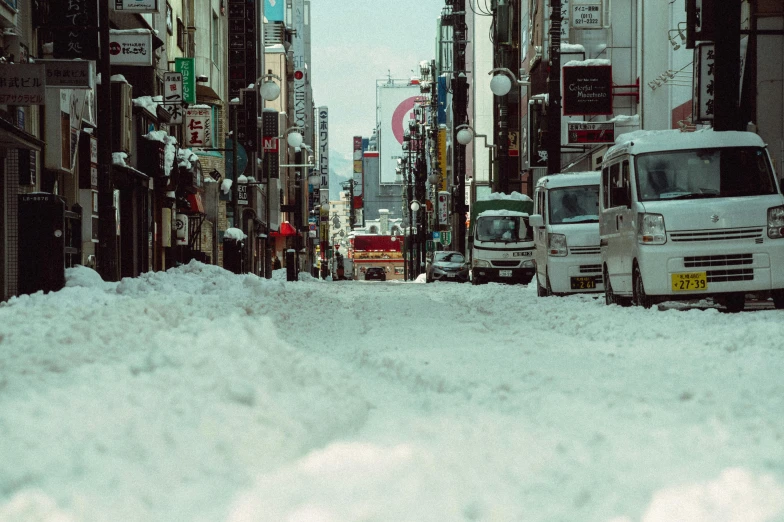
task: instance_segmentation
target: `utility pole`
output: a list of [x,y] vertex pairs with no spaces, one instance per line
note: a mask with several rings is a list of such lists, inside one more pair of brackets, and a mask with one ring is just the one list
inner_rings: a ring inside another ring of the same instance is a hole
[[550,43],[549,53],[550,67],[548,81],[548,92],[549,102],[547,107],[547,174],[558,174],[561,169],[561,99],[560,86],[561,62],[560,55],[561,33],[561,0],[551,0],[550,31],[549,29]]
[[98,139],[98,155],[99,171],[98,180],[99,236],[97,266],[99,272],[104,281],[119,281],[119,275],[117,257],[117,242],[112,169],[112,131],[111,70],[109,48],[110,41],[109,14],[109,2],[99,2],[99,31],[100,53],[98,67],[101,78],[98,94],[99,98],[97,119],[99,128]]
[[[466,60],[467,26],[465,20],[465,0],[456,0],[453,5],[454,15],[453,38],[453,68],[454,72],[453,85],[453,104],[454,124],[458,126],[467,122],[468,86],[466,72]],[[453,241],[458,252],[465,252],[466,230],[466,215],[468,208],[465,199],[466,145],[455,143],[453,149],[453,185],[455,189],[453,210],[456,215],[455,237]]]
[[739,97],[741,80],[740,75],[740,36],[741,0],[722,0],[721,5],[721,14],[713,17],[714,24],[715,66],[714,72],[715,84],[714,98],[715,106],[713,126],[716,131],[744,130],[740,117]]
[[[491,160],[492,192],[509,193],[510,159],[508,153],[509,124],[508,119],[509,110],[508,95],[498,97],[496,117],[497,126],[494,139],[495,149],[495,158]],[[496,10],[495,37],[495,67],[509,68],[510,36],[509,32],[510,20],[510,7],[507,0],[497,0]],[[493,156],[493,150],[488,151]]]

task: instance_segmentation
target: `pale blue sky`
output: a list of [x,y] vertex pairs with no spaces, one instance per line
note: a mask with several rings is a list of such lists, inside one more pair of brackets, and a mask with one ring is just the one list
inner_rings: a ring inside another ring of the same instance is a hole
[[444,0],[395,0],[387,2],[371,0],[338,1],[332,0],[311,0],[311,26],[312,56],[311,77],[315,104],[329,106],[330,132],[330,164],[337,154],[350,160],[352,152],[352,139],[354,135],[369,136],[375,126],[376,79],[386,79],[389,73],[397,79],[418,75],[419,61],[435,59],[436,22],[445,4]]

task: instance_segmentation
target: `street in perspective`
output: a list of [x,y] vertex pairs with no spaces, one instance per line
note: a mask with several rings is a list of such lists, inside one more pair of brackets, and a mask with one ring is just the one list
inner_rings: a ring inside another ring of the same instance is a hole
[[0,522],[784,522],[784,7],[781,0],[399,0],[383,4],[359,0],[0,0]]

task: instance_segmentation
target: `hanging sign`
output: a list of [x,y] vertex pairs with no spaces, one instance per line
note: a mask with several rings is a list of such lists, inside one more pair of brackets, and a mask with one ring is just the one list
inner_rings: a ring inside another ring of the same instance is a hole
[[615,143],[614,122],[567,122],[568,128],[568,144],[588,144]]
[[46,87],[51,88],[90,89],[94,88],[95,70],[95,62],[90,60],[68,60],[36,59],[35,63],[44,65],[46,73]]
[[191,108],[185,109],[184,147],[208,148],[212,145],[211,122],[212,110],[209,108]]
[[113,0],[114,10],[129,14],[148,13],[160,13],[158,0]]
[[152,34],[149,30],[142,33],[134,33],[110,31],[110,42],[109,46],[110,60],[111,65],[142,66],[152,66],[153,48]]
[[563,66],[563,115],[567,116],[576,115],[612,115],[612,65],[577,65],[577,66]]
[[175,58],[175,71],[176,71],[182,74],[182,94],[184,102],[190,104],[196,104],[196,86],[195,63],[195,58]]
[[183,88],[182,73],[176,72],[165,72],[163,78],[164,91],[163,98],[163,107],[171,116],[170,125],[178,125],[183,123]]
[[692,114],[694,122],[711,122],[714,118],[714,101],[715,79],[714,75],[715,63],[715,48],[713,42],[700,42],[695,46],[694,53],[694,90]]

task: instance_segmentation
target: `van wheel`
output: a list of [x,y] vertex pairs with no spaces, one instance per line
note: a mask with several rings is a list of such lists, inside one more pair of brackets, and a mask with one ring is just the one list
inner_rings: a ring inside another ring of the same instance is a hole
[[741,293],[737,294],[729,294],[721,300],[725,308],[727,313],[737,313],[742,311],[745,307],[745,294]]
[[635,305],[643,307],[647,309],[652,307],[652,299],[646,294],[639,266],[635,264],[633,275],[633,300]]

